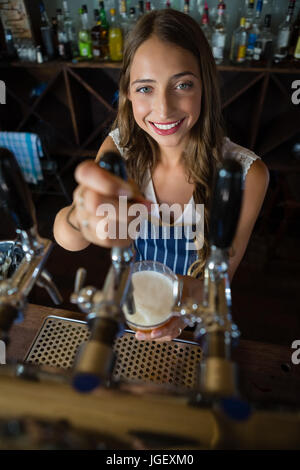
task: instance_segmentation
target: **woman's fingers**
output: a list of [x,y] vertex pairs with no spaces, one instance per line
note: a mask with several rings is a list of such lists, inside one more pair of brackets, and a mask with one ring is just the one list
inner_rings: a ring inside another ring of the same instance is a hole
[[98,166],[94,161],[86,161],[77,167],[75,173],[75,177],[79,184],[73,194],[76,211],[76,218],[80,227],[82,234],[88,241],[105,247],[120,246],[128,246],[128,239],[134,239],[137,235],[134,225],[128,230],[130,222],[136,218],[145,217],[151,208],[151,202],[144,199],[142,195],[135,184],[126,182]]
[[135,337],[139,340],[143,340],[154,341],[152,340],[161,341],[169,341],[178,337],[179,337],[186,325],[185,324],[182,318],[178,317],[173,317],[170,321],[166,326],[154,329],[150,332],[141,331],[137,331]]
[[82,163],[76,168],[75,173],[75,178],[78,183],[88,188],[104,195],[109,196],[125,195],[129,198],[133,198],[133,193],[134,191],[132,187],[129,183],[124,181],[120,178],[99,167],[94,161],[90,160]]
[[79,213],[87,212],[89,214],[93,216],[102,217],[108,217],[112,219],[126,221],[127,219],[130,220],[131,218],[128,214],[129,209],[134,203],[124,199],[120,201],[120,199],[114,197],[101,195],[90,189],[85,187],[80,186],[78,190],[75,191],[74,196],[75,203]]
[[[89,206],[88,197],[84,197],[84,201],[76,204],[76,219],[81,231],[83,235],[89,242],[106,247],[119,246],[127,246],[130,235],[128,228],[133,217],[127,215],[127,211],[119,213],[118,200],[111,198],[107,198],[101,197],[102,203],[94,213],[87,210]],[[78,196],[76,196],[76,200],[78,200]]]

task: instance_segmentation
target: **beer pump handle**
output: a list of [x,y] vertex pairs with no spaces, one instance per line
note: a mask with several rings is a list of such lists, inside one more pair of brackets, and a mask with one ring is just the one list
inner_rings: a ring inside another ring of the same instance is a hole
[[18,317],[21,318],[22,313],[20,309],[16,306],[10,304],[6,302],[7,303],[0,303],[0,341],[4,341],[7,344],[9,344],[9,333],[10,329],[15,321]]
[[[89,392],[100,385],[105,385],[112,375],[113,366],[115,361],[115,355],[113,346],[116,338],[123,330],[123,326],[116,315],[120,308],[117,302],[104,302],[95,306],[96,312],[92,310],[92,314],[88,318],[88,322],[90,330],[90,339],[82,348],[78,355],[72,381],[73,387],[80,392]],[[122,286],[126,285],[128,274],[128,264],[122,262],[127,259],[128,248],[113,247],[111,252],[112,262],[115,266],[113,272],[114,274],[110,280],[115,285]],[[127,175],[124,161],[118,153],[109,151],[104,153],[101,157],[98,165],[103,169],[127,181]],[[76,287],[77,291],[82,283],[77,277]]]
[[112,151],[107,151],[109,152],[106,152],[100,157],[99,166],[104,169],[126,181],[128,180],[126,168],[124,161],[120,154],[117,153]]
[[4,204],[5,209],[9,212],[15,224],[17,229],[26,231],[31,229],[35,224],[35,211],[29,190],[14,156],[8,149],[0,148],[0,199]]
[[242,197],[242,167],[237,161],[230,159],[226,159],[221,169],[218,171],[215,185],[210,214],[211,214],[209,234],[209,238],[210,244],[222,249],[228,248],[231,246],[236,230],[240,212]]

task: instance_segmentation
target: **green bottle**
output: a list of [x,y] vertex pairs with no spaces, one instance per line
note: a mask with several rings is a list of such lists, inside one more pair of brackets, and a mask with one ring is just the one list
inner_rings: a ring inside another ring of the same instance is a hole
[[109,38],[109,24],[107,20],[106,14],[104,6],[104,1],[100,1],[99,3],[100,11],[100,18],[102,31],[101,36],[101,48],[102,56],[103,60],[109,60],[109,44],[108,46]]
[[87,6],[83,5],[81,9],[79,11],[81,18],[82,27],[81,28],[78,35],[79,41],[79,53],[80,57],[87,59],[92,59],[92,44],[91,35],[90,31],[88,27],[88,13]]

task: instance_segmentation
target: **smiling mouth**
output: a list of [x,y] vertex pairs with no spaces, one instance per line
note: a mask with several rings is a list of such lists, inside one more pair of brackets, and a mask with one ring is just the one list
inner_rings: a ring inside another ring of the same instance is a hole
[[185,118],[182,119],[177,121],[176,121],[168,123],[156,123],[149,121],[150,124],[155,133],[161,136],[167,136],[176,133],[181,126]]
[[169,123],[157,123],[149,121],[150,123],[158,129],[163,130],[169,130],[176,127],[177,126],[182,122],[184,118],[183,119]]

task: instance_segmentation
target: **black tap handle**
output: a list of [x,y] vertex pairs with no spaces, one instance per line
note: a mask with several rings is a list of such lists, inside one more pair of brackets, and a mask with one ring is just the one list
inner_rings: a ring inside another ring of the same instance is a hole
[[30,230],[35,224],[35,212],[30,193],[14,155],[7,148],[0,148],[0,199],[4,206],[9,212],[17,228],[23,230]]
[[125,164],[124,160],[121,156],[121,155],[116,152],[111,151],[107,151],[100,157],[99,166],[125,181],[128,181],[127,173]]
[[20,320],[23,319],[23,312],[15,306],[6,303],[4,304],[0,304],[0,340],[4,341],[7,345],[9,342],[9,332],[13,324],[16,320]]
[[210,224],[209,237],[210,245],[214,245],[219,248],[228,248],[231,246],[236,230],[240,212],[242,197],[242,167],[237,161],[230,159],[226,159],[223,165],[218,171],[212,200],[210,216]]

